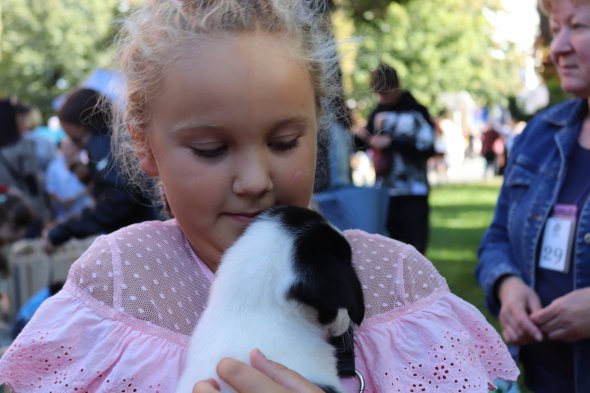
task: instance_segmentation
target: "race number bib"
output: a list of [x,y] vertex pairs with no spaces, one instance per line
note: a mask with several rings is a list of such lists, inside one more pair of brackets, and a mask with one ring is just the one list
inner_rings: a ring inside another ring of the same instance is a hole
[[565,273],[568,273],[572,246],[575,232],[577,209],[577,205],[556,205],[553,212],[553,216],[547,219],[544,232],[539,265],[542,268]]

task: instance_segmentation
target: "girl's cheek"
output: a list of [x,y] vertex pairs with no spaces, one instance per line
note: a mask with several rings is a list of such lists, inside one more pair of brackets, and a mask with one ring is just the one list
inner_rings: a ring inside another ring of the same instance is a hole
[[302,178],[303,174],[303,170],[299,169],[293,173],[292,179],[295,181],[297,181]]

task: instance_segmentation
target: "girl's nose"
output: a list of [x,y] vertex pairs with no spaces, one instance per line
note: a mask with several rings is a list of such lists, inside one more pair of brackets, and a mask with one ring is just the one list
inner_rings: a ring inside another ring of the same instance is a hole
[[269,159],[263,152],[258,151],[254,151],[247,154],[241,155],[236,161],[236,174],[233,181],[232,188],[234,193],[240,195],[251,195],[256,196],[265,194],[273,189],[273,184],[271,176],[271,171]]

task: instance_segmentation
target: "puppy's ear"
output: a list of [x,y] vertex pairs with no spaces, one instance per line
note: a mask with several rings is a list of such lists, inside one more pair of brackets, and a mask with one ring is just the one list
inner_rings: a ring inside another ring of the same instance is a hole
[[137,126],[126,123],[128,131],[131,136],[138,159],[141,167],[147,175],[154,177],[159,175],[158,167],[149,141],[146,134],[147,130],[145,129],[141,129]]
[[347,309],[349,316],[356,324],[360,324],[364,317],[364,304],[362,288],[351,261],[351,248],[345,238],[331,226],[327,224],[315,226],[298,235],[294,255],[294,267],[297,274],[297,281],[292,287],[289,295],[299,301],[316,309],[319,314],[319,321],[324,324],[330,323],[335,319],[339,309],[343,308]]

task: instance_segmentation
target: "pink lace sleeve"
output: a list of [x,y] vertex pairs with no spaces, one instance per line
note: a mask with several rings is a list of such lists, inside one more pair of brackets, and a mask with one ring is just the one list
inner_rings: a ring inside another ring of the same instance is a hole
[[487,392],[496,378],[516,380],[519,372],[500,336],[477,309],[450,292],[444,279],[430,262],[412,247],[378,235],[370,235],[361,231],[347,231],[346,235],[353,248],[355,264],[364,289],[366,308],[366,318],[358,330],[355,339],[357,367],[363,374],[367,385],[366,392]]

